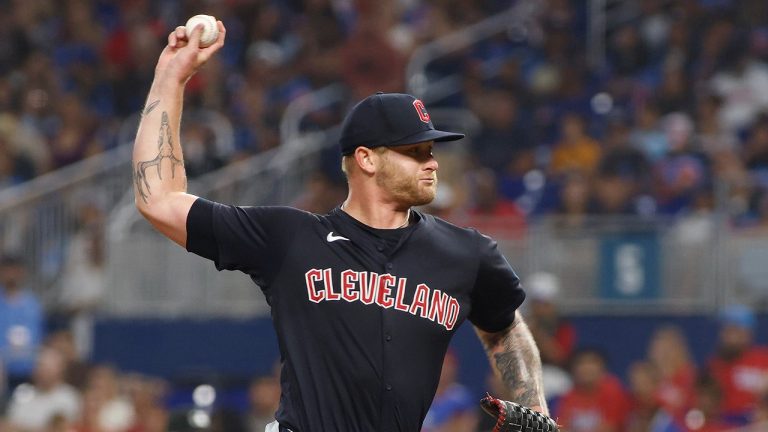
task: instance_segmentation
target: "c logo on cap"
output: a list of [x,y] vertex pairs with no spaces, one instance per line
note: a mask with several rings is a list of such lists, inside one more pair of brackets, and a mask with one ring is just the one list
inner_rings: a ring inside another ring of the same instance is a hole
[[430,121],[430,116],[421,100],[417,99],[413,101],[413,105],[416,110],[419,117],[421,121],[425,123],[429,123]]

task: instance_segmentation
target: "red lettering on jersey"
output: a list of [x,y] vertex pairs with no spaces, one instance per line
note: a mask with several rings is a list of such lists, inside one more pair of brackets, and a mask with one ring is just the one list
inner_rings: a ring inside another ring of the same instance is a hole
[[378,291],[376,299],[376,303],[380,306],[386,308],[392,308],[394,301],[391,297],[391,291],[390,287],[394,287],[396,284],[396,279],[393,275],[389,274],[383,274],[379,279],[379,284]]
[[445,323],[445,327],[449,331],[453,329],[456,323],[458,316],[460,308],[458,301],[454,298],[450,297],[448,309],[448,317]]
[[416,110],[421,121],[425,123],[429,123],[430,119],[430,116],[421,100],[417,99],[413,101],[413,105]]
[[354,282],[359,282],[358,273],[354,271],[350,270],[346,270],[341,273],[341,297],[348,302],[358,301],[360,296],[359,290],[354,290],[355,286]]
[[322,280],[323,272],[318,269],[312,269],[306,272],[305,276],[307,287],[309,300],[313,302],[318,303],[325,299],[325,290],[319,290],[315,287],[315,283]]
[[331,301],[335,301],[340,299],[340,292],[334,292],[333,287],[333,280],[331,270],[332,269],[328,268],[323,270],[323,275],[325,286],[326,300]]
[[373,303],[376,297],[376,293],[378,284],[379,274],[372,272],[360,272],[360,284],[361,294],[360,299],[362,303],[369,305]]
[[[305,273],[305,280],[307,288],[308,298],[311,302],[318,303],[325,301],[338,301],[342,299],[349,303],[358,302],[368,305],[375,304],[383,308],[392,308],[419,317],[424,318],[444,327],[449,331],[454,329],[460,313],[460,304],[458,300],[446,293],[439,290],[433,290],[423,283],[416,285],[411,303],[406,303],[405,299],[407,286],[407,278],[401,278],[391,274],[380,274],[373,272],[361,272],[350,270],[341,271],[339,281],[334,281],[333,268],[311,269]],[[334,291],[334,282],[339,282],[339,291]]]
[[428,319],[436,322],[442,325],[445,325],[447,305],[448,304],[449,296],[436,289],[433,292],[429,310]]
[[407,278],[400,278],[398,282],[396,296],[394,306],[395,309],[401,311],[408,312],[409,306],[403,303],[406,287]]
[[424,284],[419,284],[416,288],[413,301],[410,308],[409,312],[414,315],[417,315],[416,311],[420,309],[422,311],[418,314],[423,318],[427,318],[427,314],[429,293],[429,288]]

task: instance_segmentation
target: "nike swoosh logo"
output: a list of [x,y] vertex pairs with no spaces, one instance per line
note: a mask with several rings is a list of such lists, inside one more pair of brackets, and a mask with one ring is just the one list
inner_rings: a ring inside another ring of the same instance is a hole
[[342,236],[334,236],[332,231],[330,232],[329,232],[326,238],[327,241],[330,242],[334,242],[338,240],[342,240],[349,241],[349,239]]

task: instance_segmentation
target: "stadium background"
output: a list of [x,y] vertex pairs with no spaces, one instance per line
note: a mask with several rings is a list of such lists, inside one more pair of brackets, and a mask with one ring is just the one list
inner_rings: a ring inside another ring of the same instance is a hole
[[[3,256],[19,258],[27,269],[25,284],[45,310],[41,332],[16,328],[2,336],[4,353],[28,342],[71,352],[71,361],[85,369],[90,365],[112,364],[122,388],[135,388],[127,399],[139,413],[138,386],[177,431],[185,421],[222,430],[222,411],[233,417],[248,409],[247,387],[253,378],[270,376],[278,355],[262,296],[246,277],[216,270],[156,235],[132,206],[130,149],[140,110],[167,33],[195,13],[209,13],[223,20],[228,30],[226,46],[187,86],[182,137],[191,193],[234,204],[289,204],[320,213],[338,204],[345,194],[335,143],[338,124],[351,103],[376,91],[408,91],[423,99],[438,127],[465,131],[469,138],[437,149],[442,172],[439,197],[429,210],[459,224],[475,226],[497,238],[524,283],[544,274],[532,298],[553,304],[574,328],[576,348],[596,348],[607,356],[607,367],[631,392],[630,367],[648,356],[650,339],[658,329],[672,324],[682,331],[697,369],[704,372],[715,349],[723,314],[739,303],[757,311],[756,342],[767,344],[768,254],[768,4],[759,0],[542,1],[375,0],[171,1],[25,0],[0,2],[0,240]],[[486,390],[487,361],[468,324],[459,330],[453,351],[458,362],[458,378],[475,400]],[[211,406],[191,397],[200,384],[213,384],[218,396]],[[88,395],[87,379],[78,390]],[[1,399],[12,400],[10,388]]]

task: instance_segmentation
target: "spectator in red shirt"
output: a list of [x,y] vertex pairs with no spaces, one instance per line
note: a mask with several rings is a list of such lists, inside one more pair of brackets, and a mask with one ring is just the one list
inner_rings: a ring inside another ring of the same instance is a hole
[[562,367],[566,366],[573,352],[576,341],[576,330],[570,322],[562,317],[556,304],[556,299],[560,291],[560,283],[558,278],[551,273],[539,272],[529,276],[524,282],[530,303],[527,319],[530,327],[541,353],[542,362]]
[[753,345],[753,330],[756,324],[755,316],[750,309],[742,305],[736,305],[728,308],[721,315],[721,327],[717,350],[709,362],[709,372],[721,387],[723,392],[722,411],[728,418],[741,424],[746,424],[749,415],[755,408],[759,398],[768,388],[768,348]]
[[692,399],[692,404],[685,414],[677,417],[677,428],[670,429],[675,432],[720,432],[733,431],[735,425],[724,420],[722,415],[721,408],[723,395],[722,390],[716,381],[711,376],[705,375],[698,377],[695,383]]
[[675,326],[665,326],[656,330],[649,343],[647,356],[649,361],[658,372],[659,376],[659,383],[656,389],[656,397],[662,407],[672,414],[679,415],[690,405],[693,390],[696,380],[697,372],[696,365],[692,362],[685,335]]
[[526,313],[526,318],[541,354],[544,391],[549,400],[553,402],[571,388],[572,384],[570,377],[564,369],[567,365],[573,352],[576,341],[576,330],[572,323],[561,316],[556,302],[560,291],[560,281],[553,273],[539,272],[530,275],[523,280],[528,299]]
[[631,397],[631,409],[628,416],[626,432],[682,432],[674,425],[674,418],[664,407],[657,396],[661,377],[657,368],[651,363],[647,361],[639,361],[632,364],[629,369],[628,374]]
[[[765,392],[762,396],[758,402],[757,406],[751,417],[751,424],[755,429],[755,431],[768,429],[768,392]],[[757,429],[761,427],[764,429]]]
[[583,350],[574,354],[571,367],[574,383],[574,387],[564,395],[555,413],[559,423],[569,432],[622,432],[627,418],[629,404],[627,395],[618,378],[607,372],[605,359],[602,354],[594,350]]
[[452,216],[452,220],[460,225],[475,228],[483,232],[490,232],[497,238],[520,238],[525,232],[526,224],[525,215],[516,204],[500,195],[497,186],[497,177],[493,170],[486,168],[480,168],[469,173],[467,177],[471,200],[469,207],[464,213]]

